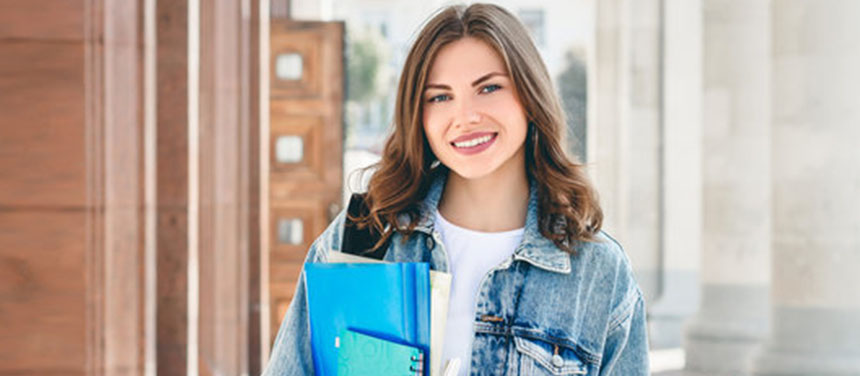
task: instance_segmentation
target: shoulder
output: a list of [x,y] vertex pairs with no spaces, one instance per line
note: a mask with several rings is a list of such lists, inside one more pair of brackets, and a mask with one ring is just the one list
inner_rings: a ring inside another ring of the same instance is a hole
[[603,271],[624,274],[632,274],[632,270],[630,261],[621,244],[614,238],[603,230],[595,234],[595,241],[583,242],[576,248],[576,252],[572,257],[574,263],[586,264],[593,268],[596,267]]
[[634,275],[631,263],[621,244],[614,238],[603,230],[596,234],[596,241],[581,244],[577,250],[577,254],[572,256],[573,269],[593,275],[596,283],[604,292],[610,312],[610,326],[620,323],[630,316],[637,303],[642,300],[642,294]]
[[619,288],[626,288],[638,291],[638,286],[635,282],[632,265],[628,256],[620,242],[606,232],[602,230],[596,235],[598,241],[589,243],[589,249],[584,252],[589,255],[599,262],[603,270],[613,276]]
[[326,260],[329,252],[334,251],[339,251],[341,246],[344,226],[346,219],[346,209],[344,209],[330,222],[326,228],[314,241],[309,248],[306,262],[321,262]]

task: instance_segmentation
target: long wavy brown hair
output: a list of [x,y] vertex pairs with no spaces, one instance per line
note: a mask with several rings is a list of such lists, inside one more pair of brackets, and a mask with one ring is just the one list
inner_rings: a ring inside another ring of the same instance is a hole
[[[468,6],[459,5],[443,8],[424,25],[409,52],[399,80],[392,133],[387,138],[380,162],[369,168],[373,171],[365,198],[368,212],[350,219],[360,228],[369,228],[379,239],[374,249],[384,246],[395,231],[405,235],[404,240],[411,235],[420,217],[420,205],[434,177],[449,171],[444,165],[439,164],[428,143],[422,125],[422,96],[429,71],[436,55],[447,44],[465,37],[475,38],[491,46],[503,59],[528,118],[529,128],[526,139],[526,170],[530,179],[537,185],[539,202],[538,214],[540,232],[564,251],[574,253],[577,242],[593,241],[602,224],[602,213],[596,195],[581,166],[567,156],[564,145],[566,124],[563,110],[546,68],[525,27],[517,18],[499,6],[479,3]],[[398,215],[408,215],[408,224],[398,220]]]

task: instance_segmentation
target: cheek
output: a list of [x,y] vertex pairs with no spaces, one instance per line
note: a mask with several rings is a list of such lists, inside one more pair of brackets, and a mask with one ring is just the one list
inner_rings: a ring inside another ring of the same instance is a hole
[[486,112],[496,114],[498,120],[503,123],[505,129],[508,134],[517,138],[524,138],[527,131],[527,119],[524,110],[518,101],[508,98],[502,98],[487,104]]
[[443,130],[442,122],[440,122],[440,114],[436,111],[427,111],[425,110],[422,117],[424,132],[430,144],[435,147],[436,144],[442,140],[443,136]]
[[438,147],[437,145],[439,138],[438,132],[434,131],[433,127],[427,123],[426,119],[425,119],[423,128],[424,132],[424,136],[426,140],[429,145],[431,150],[434,154],[438,154]]

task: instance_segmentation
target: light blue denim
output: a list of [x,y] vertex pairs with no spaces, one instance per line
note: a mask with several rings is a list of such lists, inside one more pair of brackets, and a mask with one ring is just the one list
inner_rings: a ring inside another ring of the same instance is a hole
[[[597,242],[581,243],[575,255],[563,252],[550,240],[541,235],[538,228],[538,201],[535,187],[532,183],[523,240],[512,257],[488,272],[482,281],[477,299],[471,367],[471,375],[647,375],[649,367],[645,304],[640,290],[633,278],[629,262],[620,245],[605,233],[599,233]],[[302,273],[293,299],[280,328],[264,376],[314,374],[310,347],[307,297]],[[438,232],[434,230],[433,215],[444,187],[445,177],[439,177],[433,183],[421,205],[421,216],[415,233],[403,243],[400,233],[393,236],[384,259],[399,262],[428,262],[433,270],[448,271],[447,256]],[[327,252],[340,249],[345,213],[341,212],[310,248],[305,262],[325,262]]]

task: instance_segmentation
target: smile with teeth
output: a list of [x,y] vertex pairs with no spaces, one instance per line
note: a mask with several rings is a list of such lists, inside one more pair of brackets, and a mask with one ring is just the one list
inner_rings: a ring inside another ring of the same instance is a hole
[[465,141],[459,142],[453,142],[454,146],[461,148],[467,148],[476,146],[487,142],[491,140],[494,135],[487,135],[484,136]]

